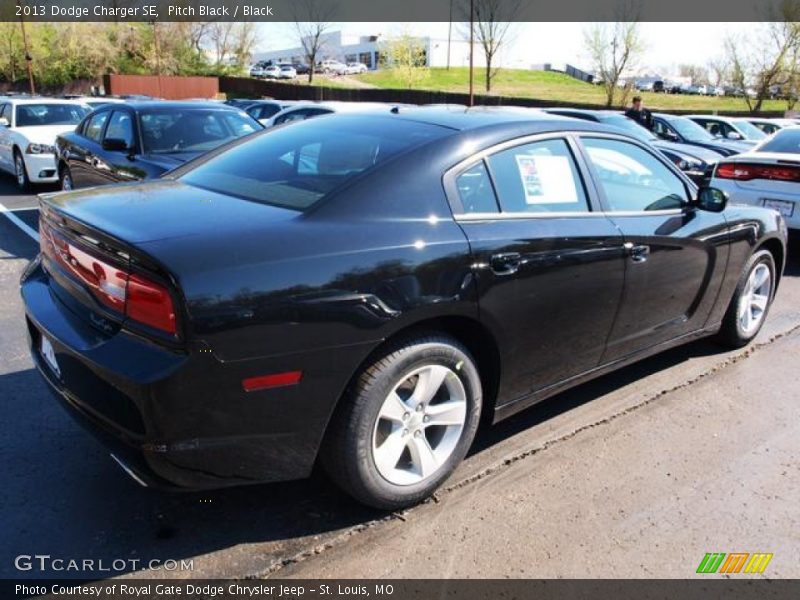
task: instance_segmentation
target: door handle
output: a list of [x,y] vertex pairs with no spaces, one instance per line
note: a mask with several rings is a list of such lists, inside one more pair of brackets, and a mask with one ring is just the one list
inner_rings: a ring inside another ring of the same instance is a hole
[[632,262],[639,263],[647,261],[650,253],[650,247],[646,245],[636,245],[630,242],[625,242],[624,247]]
[[490,261],[491,268],[494,273],[498,275],[510,275],[516,273],[519,269],[522,259],[520,253],[513,252],[511,253],[504,253],[492,255]]

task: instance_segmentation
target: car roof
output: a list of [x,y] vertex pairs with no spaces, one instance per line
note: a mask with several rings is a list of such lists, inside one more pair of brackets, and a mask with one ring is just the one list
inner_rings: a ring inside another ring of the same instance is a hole
[[469,108],[443,107],[422,107],[396,111],[400,118],[442,126],[462,131],[472,130],[492,126],[521,124],[532,125],[534,130],[546,131],[561,129],[600,131],[619,133],[618,129],[587,121],[548,113],[534,108],[518,107],[498,107],[481,106]]
[[61,104],[86,106],[86,104],[80,100],[74,99],[52,98],[44,96],[25,97],[21,98],[12,96],[4,99],[4,100],[12,103],[21,105],[30,104]]
[[[175,101],[153,100],[126,100],[122,105],[128,106],[136,110],[157,109],[208,109],[227,110],[240,112],[242,108],[218,102],[207,100],[198,100],[194,101],[190,100]],[[114,107],[119,107],[120,103],[116,103]]]

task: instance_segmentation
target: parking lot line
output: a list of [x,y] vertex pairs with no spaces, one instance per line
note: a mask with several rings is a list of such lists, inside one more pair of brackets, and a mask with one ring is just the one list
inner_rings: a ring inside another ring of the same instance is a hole
[[13,210],[9,209],[0,202],[0,214],[4,215],[14,224],[30,237],[38,243],[39,241],[39,234],[15,215]]

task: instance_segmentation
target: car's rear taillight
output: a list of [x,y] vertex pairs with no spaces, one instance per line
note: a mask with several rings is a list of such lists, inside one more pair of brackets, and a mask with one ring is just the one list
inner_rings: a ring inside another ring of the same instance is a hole
[[718,164],[715,174],[716,178],[744,181],[748,181],[756,179],[796,182],[800,182],[800,165],[744,163],[732,162],[722,162]]
[[177,332],[175,311],[171,295],[166,287],[138,273],[131,273],[104,260],[65,237],[41,220],[40,225],[40,247],[42,252],[69,273],[80,283],[106,308],[139,323],[174,336]]
[[137,274],[131,274],[128,279],[127,294],[125,309],[126,315],[136,321],[174,335],[176,331],[176,325],[175,312],[171,296],[166,288]]

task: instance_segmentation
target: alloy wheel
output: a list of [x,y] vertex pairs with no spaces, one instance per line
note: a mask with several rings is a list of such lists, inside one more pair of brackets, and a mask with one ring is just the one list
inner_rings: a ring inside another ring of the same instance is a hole
[[26,176],[24,163],[22,157],[16,154],[15,161],[15,171],[17,182],[20,187],[24,187],[26,183]]
[[428,479],[444,465],[455,450],[464,429],[467,415],[467,399],[465,387],[459,377],[450,368],[437,364],[431,364],[416,369],[404,377],[392,390],[382,404],[373,430],[372,455],[376,468],[383,478],[395,485],[412,485]]
[[760,263],[750,273],[740,301],[738,315],[739,323],[743,333],[748,335],[757,330],[761,323],[768,307],[771,291],[771,273],[769,268],[766,264]]

